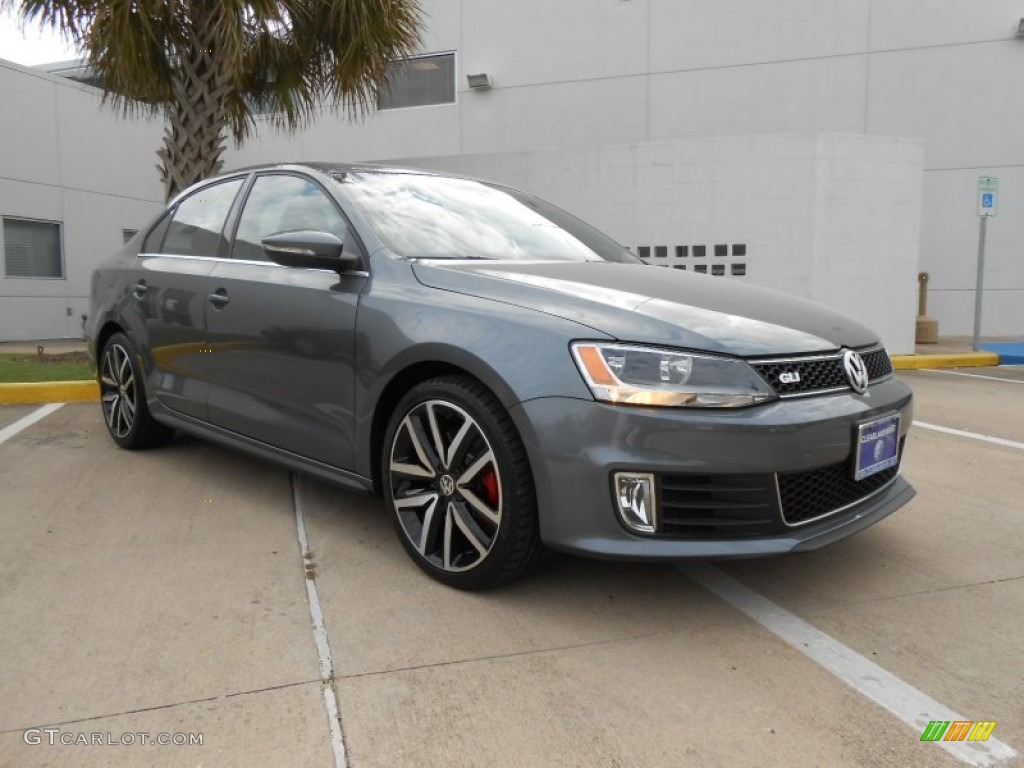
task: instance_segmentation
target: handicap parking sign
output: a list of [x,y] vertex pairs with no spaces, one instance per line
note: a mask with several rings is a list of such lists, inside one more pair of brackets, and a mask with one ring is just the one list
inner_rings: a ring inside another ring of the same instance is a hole
[[998,178],[988,176],[978,178],[978,215],[982,217],[991,217],[995,216],[997,212],[998,194]]

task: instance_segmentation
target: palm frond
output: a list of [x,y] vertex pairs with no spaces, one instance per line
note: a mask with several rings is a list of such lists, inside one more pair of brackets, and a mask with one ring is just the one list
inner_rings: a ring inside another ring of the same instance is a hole
[[[289,133],[307,126],[324,106],[358,118],[371,108],[379,88],[386,83],[389,64],[417,51],[421,21],[420,0],[0,0],[0,8],[16,8],[23,19],[57,28],[73,40],[103,84],[105,101],[126,113],[165,111],[169,122],[161,157],[169,193],[195,173],[218,165],[225,130],[240,144],[255,129],[255,113],[269,113],[269,124]],[[206,161],[196,155],[208,153]]]

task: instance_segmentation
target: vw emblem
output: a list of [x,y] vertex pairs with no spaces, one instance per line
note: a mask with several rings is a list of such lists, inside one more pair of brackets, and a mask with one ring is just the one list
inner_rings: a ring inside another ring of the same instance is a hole
[[846,350],[843,354],[842,360],[845,373],[852,388],[857,394],[863,394],[866,390],[869,382],[867,369],[861,356],[856,352],[852,350]]
[[440,491],[445,496],[451,496],[455,490],[455,480],[449,475],[443,475],[440,480]]

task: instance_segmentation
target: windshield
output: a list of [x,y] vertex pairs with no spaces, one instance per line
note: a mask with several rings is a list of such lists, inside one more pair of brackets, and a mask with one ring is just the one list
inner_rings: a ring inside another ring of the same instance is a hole
[[412,173],[371,171],[346,173],[336,179],[385,245],[396,254],[407,258],[640,262],[635,257],[608,237],[556,207],[537,198],[517,191],[477,181]]

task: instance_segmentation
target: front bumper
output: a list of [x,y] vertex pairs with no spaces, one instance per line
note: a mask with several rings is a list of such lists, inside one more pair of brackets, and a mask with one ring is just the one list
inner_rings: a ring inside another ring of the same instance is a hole
[[856,424],[893,413],[901,413],[901,440],[912,421],[912,394],[906,385],[892,377],[872,385],[864,397],[849,393],[790,400],[739,410],[691,410],[623,407],[569,398],[542,398],[520,404],[509,411],[527,448],[536,483],[542,540],[554,549],[610,559],[641,560],[748,557],[815,549],[855,533],[889,515],[914,496],[913,487],[899,477],[862,500],[806,525],[789,526],[780,517],[770,532],[759,534],[696,536],[631,533],[620,521],[613,502],[611,475],[617,471],[726,477],[808,472],[850,461]]

